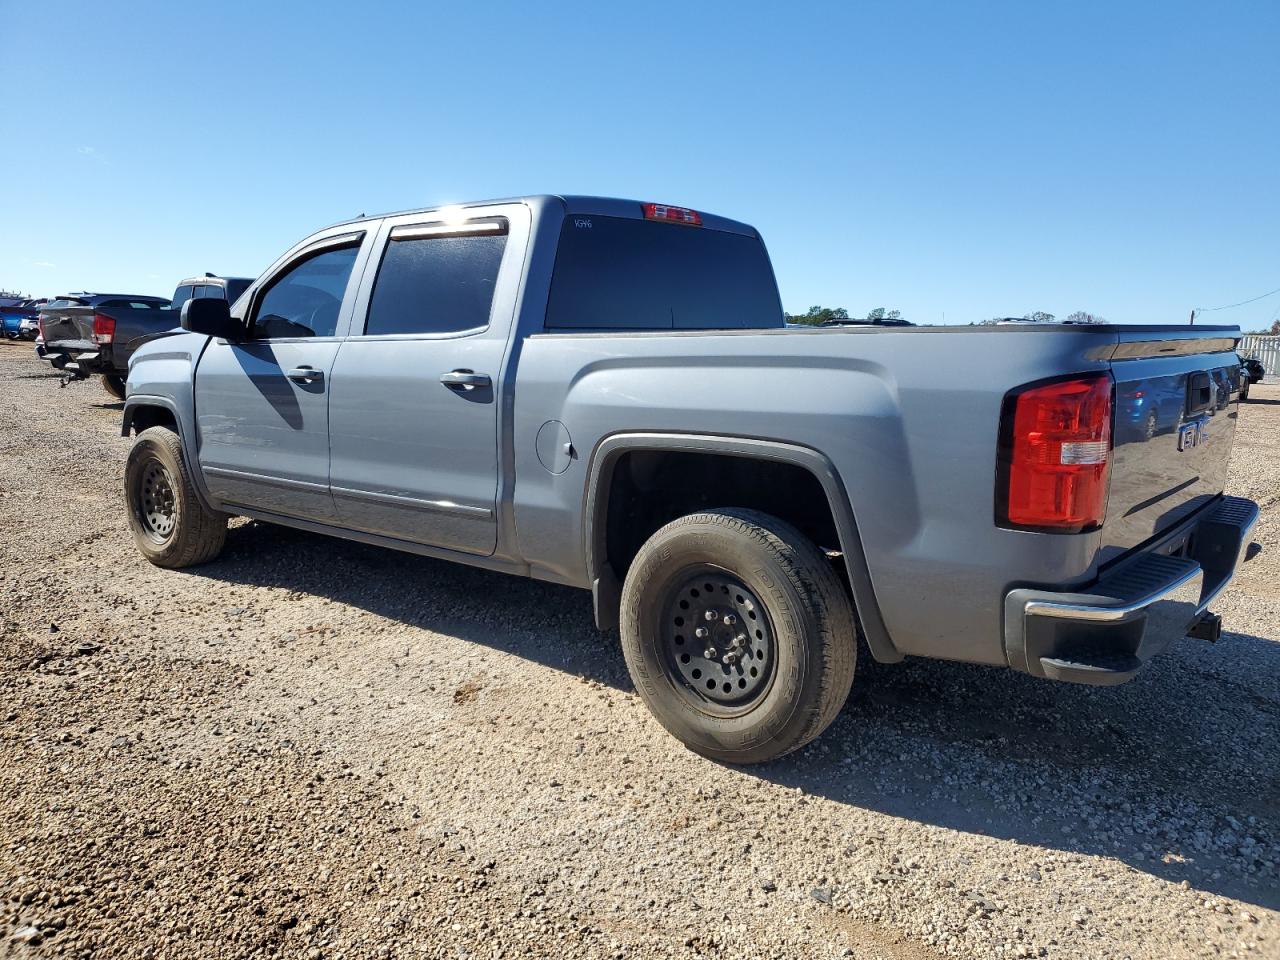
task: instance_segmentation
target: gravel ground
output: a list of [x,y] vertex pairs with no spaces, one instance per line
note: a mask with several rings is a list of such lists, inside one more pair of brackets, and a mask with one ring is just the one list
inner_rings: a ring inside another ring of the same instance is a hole
[[119,493],[127,441],[118,436],[119,408],[92,382],[63,389],[25,345],[0,348],[0,956],[101,957],[664,957],[1051,958],[1280,956],[1280,792],[1277,777],[1280,669],[1280,387],[1260,387],[1242,411],[1230,489],[1264,505],[1257,537],[1266,547],[1219,603],[1230,633],[1216,646],[1185,640],[1132,684],[1109,690],[1051,684],[1007,671],[925,661],[880,668],[862,659],[851,700],[828,734],[802,753],[759,769],[726,769],[686,752],[650,719],[629,685],[616,638],[595,633],[586,594],[245,521],[235,523],[220,561],[176,573],[149,567],[131,545]]

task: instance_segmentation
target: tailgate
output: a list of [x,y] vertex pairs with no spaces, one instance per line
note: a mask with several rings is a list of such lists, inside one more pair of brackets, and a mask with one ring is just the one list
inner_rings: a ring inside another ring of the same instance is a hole
[[1207,330],[1190,326],[1121,333],[1110,363],[1115,382],[1114,444],[1108,505],[1102,533],[1102,563],[1166,530],[1217,497],[1224,489],[1237,417],[1239,362],[1234,350],[1239,334],[1232,330]]
[[90,348],[94,346],[92,341],[94,308],[85,304],[72,303],[50,308],[42,309],[40,314],[45,342],[50,346],[61,344],[69,347],[73,346]]

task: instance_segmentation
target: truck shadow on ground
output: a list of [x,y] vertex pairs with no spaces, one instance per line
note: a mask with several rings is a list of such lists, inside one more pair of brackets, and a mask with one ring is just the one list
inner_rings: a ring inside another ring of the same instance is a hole
[[[1256,636],[1229,633],[1218,646],[1184,640],[1132,683],[1113,689],[1051,683],[1003,669],[930,661],[875,665],[863,650],[850,702],[825,736],[798,754],[742,773],[844,804],[961,831],[1076,854],[1112,859],[1165,881],[1279,910],[1280,784],[1275,756],[1280,738],[1280,701],[1260,693],[1252,678],[1280,675],[1280,643]],[[221,560],[190,572],[218,581],[279,587],[319,595],[406,624],[425,627],[623,690],[632,689],[616,638],[595,631],[588,593],[261,523],[233,526]]]

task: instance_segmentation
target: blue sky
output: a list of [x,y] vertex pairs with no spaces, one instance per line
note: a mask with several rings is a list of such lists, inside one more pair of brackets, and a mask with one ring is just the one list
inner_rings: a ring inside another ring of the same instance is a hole
[[[256,275],[287,246],[321,225],[353,215],[521,193],[597,193],[688,205],[753,222],[768,241],[787,309],[840,304],[856,315],[883,304],[923,323],[1086,309],[1120,322],[1185,321],[1191,307],[1232,303],[1280,286],[1280,2],[1253,3],[657,3],[121,3],[0,0],[0,109],[6,144],[0,155],[0,284],[43,295],[81,288],[168,294],[178,278],[198,272]],[[1211,317],[1258,328],[1280,315],[1279,295]]]

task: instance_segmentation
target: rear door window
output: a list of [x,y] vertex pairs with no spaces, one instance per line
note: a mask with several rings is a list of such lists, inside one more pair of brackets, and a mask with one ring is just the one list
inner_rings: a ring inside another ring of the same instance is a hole
[[366,336],[416,334],[448,334],[487,328],[507,235],[506,221],[475,221],[461,230],[438,227],[399,227],[392,231],[375,281],[364,332]]
[[561,231],[546,317],[547,329],[609,329],[622,330],[771,328],[783,326],[783,312],[764,244],[756,237],[710,229],[636,219],[579,215],[566,217]]

